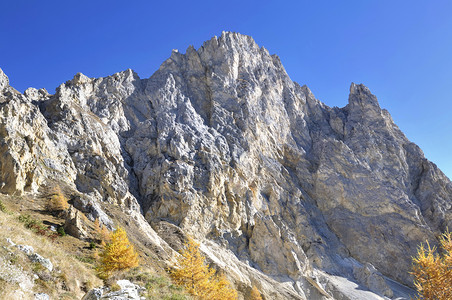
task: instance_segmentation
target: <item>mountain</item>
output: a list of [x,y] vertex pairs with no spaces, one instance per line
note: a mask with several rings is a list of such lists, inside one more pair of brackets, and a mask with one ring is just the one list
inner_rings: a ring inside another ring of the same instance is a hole
[[412,294],[411,259],[420,243],[428,240],[435,245],[437,235],[452,225],[452,183],[433,163],[425,158],[421,149],[405,137],[386,110],[380,108],[377,98],[362,84],[351,84],[348,103],[344,108],[329,107],[315,98],[309,88],[292,82],[277,56],[258,46],[251,37],[225,31],[221,36],[207,41],[197,50],[190,46],[183,55],[174,49],[171,55],[149,79],[142,79],[130,69],[104,78],[89,78],[80,73],[58,87],[54,96],[42,89],[29,88],[22,94],[9,86],[7,75],[0,71],[0,192],[8,194],[39,194],[44,186],[62,185],[78,193],[72,205],[92,220],[97,219],[111,228],[117,216],[108,207],[118,207],[144,236],[143,244],[159,257],[170,264],[181,236],[190,235],[203,242],[201,249],[213,264],[225,272],[242,295],[255,284],[267,299],[360,299],[409,298]]

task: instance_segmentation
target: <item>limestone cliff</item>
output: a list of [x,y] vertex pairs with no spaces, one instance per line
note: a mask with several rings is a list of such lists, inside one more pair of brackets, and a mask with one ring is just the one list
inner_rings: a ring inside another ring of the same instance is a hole
[[[410,294],[399,284],[412,285],[409,270],[417,245],[426,240],[435,241],[435,236],[452,225],[452,183],[436,166],[425,158],[420,148],[409,141],[393,122],[388,112],[380,107],[376,97],[363,85],[351,84],[348,106],[331,108],[317,100],[308,87],[292,82],[277,56],[258,46],[251,37],[233,33],[224,33],[206,42],[197,50],[190,46],[183,55],[176,50],[149,79],[141,79],[131,69],[97,80],[80,74],[58,87],[54,95],[31,88],[22,94],[10,87],[6,76],[0,69],[0,191],[4,193],[37,192],[40,186],[54,180],[62,180],[85,195],[77,208],[109,222],[97,203],[107,202],[120,206],[140,222],[153,243],[168,250],[172,237],[168,228],[176,226],[204,241],[203,250],[215,264],[224,269],[239,287],[257,285],[269,299],[380,299],[384,297],[406,297]],[[148,226],[143,217],[153,226]]]

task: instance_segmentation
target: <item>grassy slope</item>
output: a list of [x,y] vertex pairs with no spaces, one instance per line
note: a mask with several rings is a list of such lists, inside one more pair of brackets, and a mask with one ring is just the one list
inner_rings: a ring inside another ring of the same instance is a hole
[[[116,221],[118,225],[124,226],[130,234],[129,238],[139,253],[140,261],[140,267],[116,275],[104,283],[96,277],[95,266],[97,264],[96,253],[100,249],[93,249],[87,241],[83,241],[68,235],[64,236],[57,236],[48,228],[52,225],[56,227],[63,225],[64,220],[53,215],[46,211],[46,202],[49,197],[21,196],[12,196],[0,195],[0,200],[10,213],[0,212],[0,299],[33,299],[34,293],[44,292],[50,295],[52,299],[79,299],[91,288],[101,286],[105,284],[114,286],[115,280],[125,278],[147,288],[146,293],[147,299],[190,299],[184,291],[172,284],[164,269],[165,265],[155,257],[153,253],[147,249],[140,236],[139,231],[133,228],[127,228],[127,217],[122,215],[118,208],[110,207],[110,215],[120,216]],[[7,237],[17,244],[32,246],[36,253],[50,259],[54,266],[54,272],[49,272],[39,264],[31,262],[26,255],[6,242]],[[18,220],[21,215],[29,215],[28,220],[36,220],[44,225],[43,236],[25,227],[23,222]]]

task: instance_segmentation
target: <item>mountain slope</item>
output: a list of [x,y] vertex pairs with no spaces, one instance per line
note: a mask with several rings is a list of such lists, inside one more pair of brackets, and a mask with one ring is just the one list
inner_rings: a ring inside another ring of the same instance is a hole
[[[100,217],[105,224],[113,223],[97,203],[107,202],[119,206],[140,221],[153,243],[168,251],[174,237],[165,230],[174,225],[204,241],[204,250],[217,265],[226,270],[239,286],[259,282],[266,295],[277,297],[321,298],[328,294],[336,298],[353,299],[355,290],[334,276],[341,276],[346,282],[355,282],[379,296],[396,296],[393,280],[406,285],[413,285],[408,273],[418,244],[426,240],[435,241],[435,236],[452,224],[452,183],[433,163],[425,159],[421,150],[407,139],[394,123],[387,111],[381,109],[375,96],[363,85],[351,84],[348,106],[330,108],[317,100],[309,89],[290,80],[278,57],[257,45],[251,37],[233,33],[223,33],[220,38],[214,37],[197,50],[190,46],[184,55],[175,51],[149,79],[141,79],[130,69],[104,78],[92,79],[80,74],[59,87],[53,96],[42,90],[29,89],[22,95],[9,86],[6,75],[0,72],[0,135],[3,141],[0,147],[0,190],[5,193],[36,192],[50,180],[63,180],[85,196],[76,207],[93,218]],[[284,283],[284,289],[264,283],[262,272],[270,283],[272,279]],[[152,227],[145,224],[143,215]]]

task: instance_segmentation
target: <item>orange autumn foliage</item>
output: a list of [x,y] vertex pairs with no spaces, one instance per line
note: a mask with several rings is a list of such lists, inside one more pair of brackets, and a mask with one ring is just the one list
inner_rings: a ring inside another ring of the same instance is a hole
[[252,291],[251,289],[250,298],[248,299],[253,300],[262,300],[262,298],[261,294],[257,288],[255,287],[257,286],[253,286]]
[[51,212],[60,212],[66,210],[69,206],[67,198],[64,195],[59,187],[55,187],[50,196],[47,200],[46,207],[47,210]]
[[433,300],[448,300],[452,299],[452,235],[450,232],[446,232],[440,237],[441,255],[436,251],[436,247],[431,247],[427,241],[426,245],[421,244],[417,252],[417,256],[413,258],[414,267],[411,273],[415,279],[414,283],[419,295],[418,299]]
[[98,273],[101,278],[106,278],[110,277],[113,272],[116,271],[128,269],[134,267],[138,265],[138,254],[134,249],[133,245],[129,241],[126,232],[122,227],[118,227],[111,235],[111,242],[106,245],[104,251],[100,255],[100,264],[97,269]]
[[190,238],[185,245],[185,248],[178,259],[177,258],[178,268],[171,271],[171,276],[174,282],[179,285],[184,286],[187,291],[198,299],[204,300],[233,300],[237,299],[237,292],[231,287],[229,282],[223,274],[217,276],[214,269],[208,267],[205,262],[205,258],[198,249],[200,245]]

